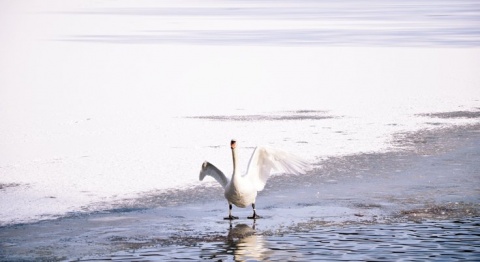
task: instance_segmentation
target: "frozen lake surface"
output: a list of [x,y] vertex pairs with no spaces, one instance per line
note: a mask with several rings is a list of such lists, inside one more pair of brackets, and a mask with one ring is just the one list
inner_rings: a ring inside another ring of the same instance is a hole
[[[478,127],[480,111],[480,7],[477,1],[310,1],[226,1],[67,1],[49,0],[40,5],[28,0],[0,3],[0,157],[0,230],[27,224],[53,226],[48,222],[103,213],[182,207],[207,196],[224,205],[214,180],[198,182],[198,172],[203,161],[208,160],[227,173],[231,170],[229,139],[237,138],[241,163],[244,168],[255,145],[266,145],[292,152],[312,163],[316,168],[304,177],[274,176],[272,187],[261,193],[267,198],[277,188],[292,190],[314,183],[335,184],[339,179],[329,175],[342,173],[343,181],[357,180],[395,189],[395,185],[377,178],[376,174],[385,170],[382,165],[360,170],[347,169],[362,159],[373,162],[385,156],[391,162],[413,152],[427,157],[450,150],[458,142],[443,143],[422,153],[422,145],[429,145],[434,134],[455,134],[460,130]],[[469,193],[463,196],[446,194],[449,201],[479,202],[471,195],[479,189],[469,185]],[[311,237],[290,232],[289,236],[301,242]],[[478,168],[472,160],[466,173],[473,176]],[[424,194],[435,195],[434,189],[419,186]],[[279,246],[278,235],[263,236]],[[450,183],[447,174],[436,187]],[[374,225],[369,229],[374,235],[381,227]],[[466,219],[463,223],[470,225],[479,221]],[[426,168],[420,165],[412,173],[420,172]],[[211,243],[216,249],[226,242]],[[332,197],[326,191],[317,197]],[[301,213],[298,223],[309,214]],[[394,176],[404,174],[389,169]]]

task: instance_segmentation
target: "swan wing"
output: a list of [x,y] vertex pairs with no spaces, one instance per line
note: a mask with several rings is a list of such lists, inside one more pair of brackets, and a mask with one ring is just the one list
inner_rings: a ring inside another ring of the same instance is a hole
[[246,176],[250,178],[257,191],[262,191],[271,173],[275,171],[298,175],[299,174],[304,174],[311,168],[309,163],[297,156],[293,154],[280,150],[267,147],[256,147],[249,162],[248,168]]
[[227,177],[216,167],[212,164],[206,161],[202,164],[202,167],[199,176],[199,180],[202,181],[207,175],[213,177],[218,183],[222,185],[223,188],[225,188],[229,181]]

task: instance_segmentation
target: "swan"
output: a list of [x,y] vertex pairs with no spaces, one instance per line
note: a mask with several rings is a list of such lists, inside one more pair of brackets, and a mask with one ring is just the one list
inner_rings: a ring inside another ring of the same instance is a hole
[[229,206],[229,214],[225,219],[233,220],[239,218],[232,215],[232,204],[238,207],[243,208],[251,205],[253,209],[253,215],[248,219],[256,219],[261,217],[256,214],[255,204],[257,192],[263,190],[272,171],[280,171],[292,174],[305,174],[306,170],[310,169],[309,163],[294,155],[280,150],[262,146],[255,147],[249,162],[246,174],[240,175],[238,171],[237,155],[236,150],[236,140],[231,140],[231,146],[233,162],[233,173],[230,180],[216,167],[212,164],[206,161],[202,165],[199,177],[200,182],[207,176],[213,177],[224,189],[224,195],[228,202]]

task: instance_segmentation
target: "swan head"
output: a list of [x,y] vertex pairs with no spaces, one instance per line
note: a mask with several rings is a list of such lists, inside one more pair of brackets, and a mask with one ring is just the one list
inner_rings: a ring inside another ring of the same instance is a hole
[[236,142],[233,138],[231,141],[231,149],[234,149],[236,146]]

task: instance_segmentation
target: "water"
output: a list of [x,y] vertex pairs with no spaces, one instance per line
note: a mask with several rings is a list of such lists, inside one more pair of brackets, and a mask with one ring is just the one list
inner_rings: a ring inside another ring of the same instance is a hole
[[[478,40],[478,9],[475,1],[413,2],[367,2],[347,1],[339,3],[308,1],[283,2],[251,1],[241,3],[228,1],[187,2],[151,1],[82,4],[78,1],[52,1],[42,6],[3,3],[1,11],[8,27],[1,28],[6,41],[2,41],[0,116],[4,124],[0,128],[1,225],[55,218],[73,212],[92,212],[110,208],[112,203],[148,194],[152,191],[188,187],[198,184],[197,175],[200,164],[207,159],[226,171],[231,169],[228,148],[229,139],[237,138],[244,167],[252,148],[259,145],[273,146],[295,153],[315,164],[328,157],[395,150],[393,143],[395,133],[475,123],[476,119],[462,116],[479,107],[480,55],[476,47]],[[432,117],[423,113],[462,111],[457,117]]]
[[109,257],[98,257],[79,261],[125,260],[148,261],[181,260],[251,261],[286,261],[324,260],[335,261],[395,260],[427,260],[431,261],[458,260],[476,260],[480,251],[480,219],[473,219],[439,222],[409,223],[399,224],[317,228],[311,231],[285,234],[278,236],[273,236],[257,234],[254,227],[244,224],[238,224],[230,228],[227,235],[222,237],[222,241],[214,240],[207,242],[196,242],[192,239],[190,244],[165,247],[155,247],[116,253]]

